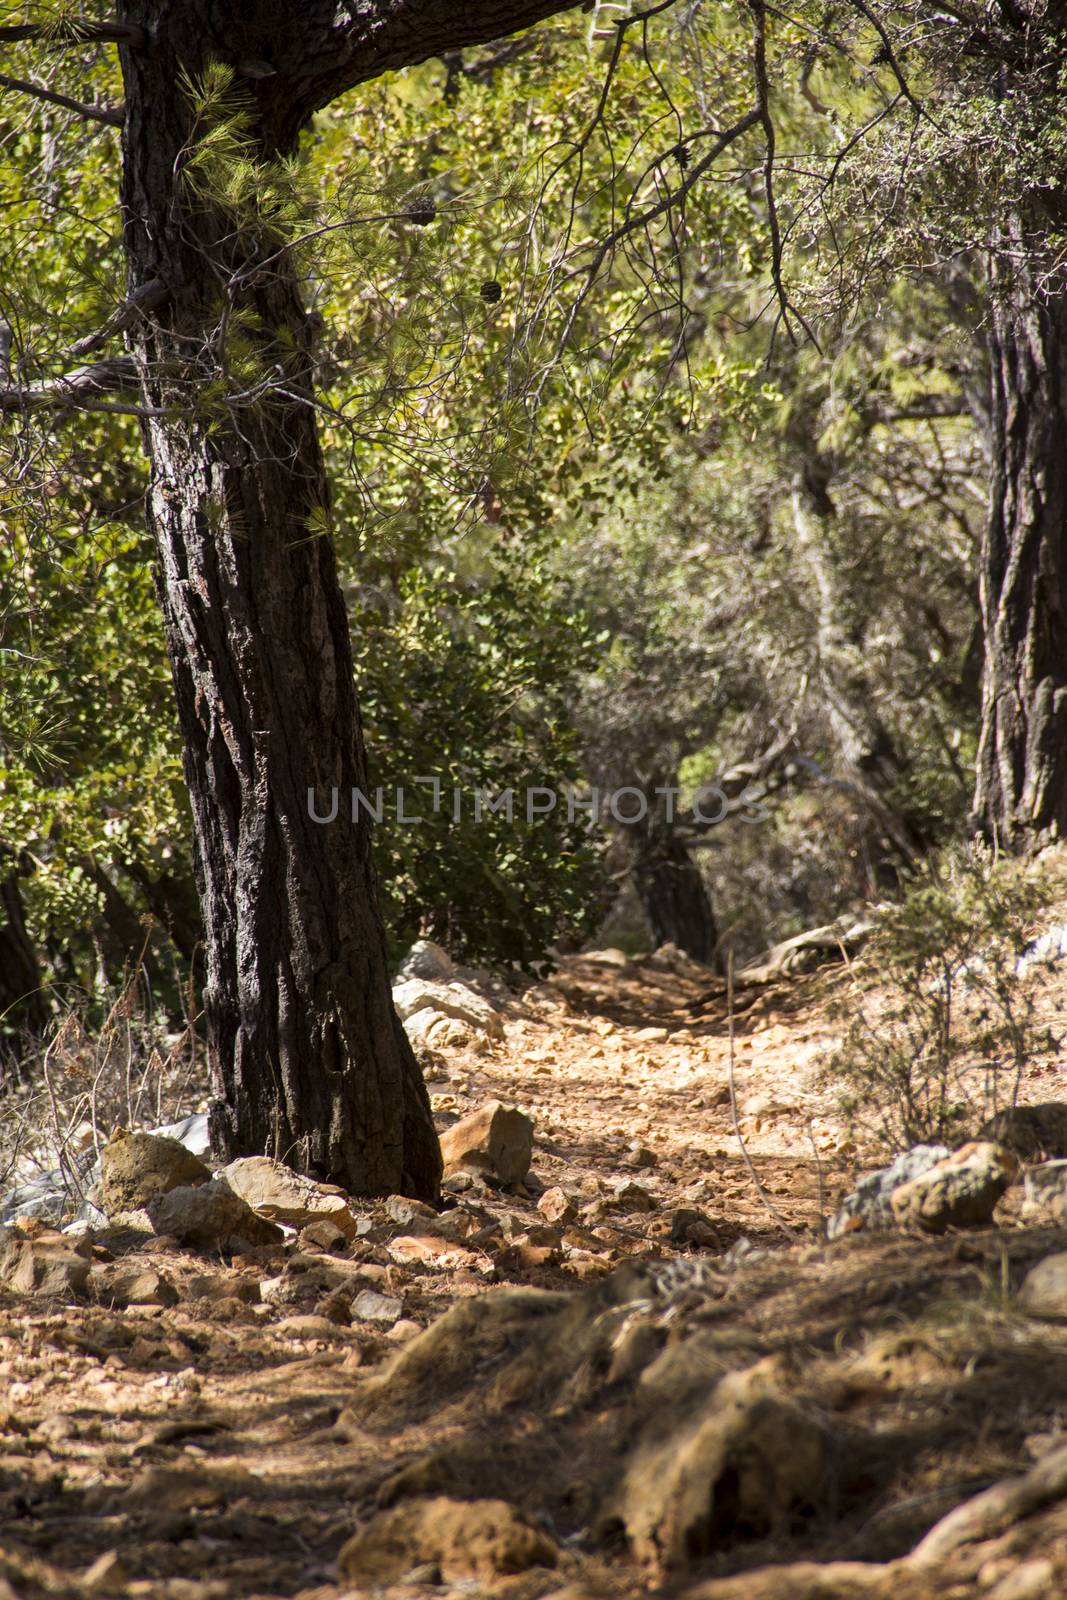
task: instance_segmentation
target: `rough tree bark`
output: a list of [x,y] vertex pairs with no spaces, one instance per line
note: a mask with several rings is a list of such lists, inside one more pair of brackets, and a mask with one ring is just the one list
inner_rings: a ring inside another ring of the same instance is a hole
[[1002,252],[992,272],[992,298],[988,326],[992,388],[991,424],[993,477],[981,568],[981,606],[985,646],[982,719],[974,808],[977,824],[1004,847],[1021,850],[1067,835],[1067,290],[1062,267],[1053,267],[1041,245],[1053,219],[1045,213],[1009,218],[1002,233]]
[[[368,784],[347,623],[331,540],[319,530],[328,492],[312,403],[310,336],[293,267],[275,241],[243,231],[214,205],[195,199],[182,174],[194,133],[187,84],[215,59],[233,65],[254,108],[254,133],[265,156],[286,152],[313,111],[357,83],[448,50],[495,38],[565,8],[555,0],[487,0],[457,8],[447,0],[384,0],[355,7],[311,3],[298,9],[270,0],[225,9],[207,0],[176,6],[153,0],[119,14],[147,37],[120,50],[126,91],[122,191],[130,294],[162,283],[166,299],[128,334],[144,405],[143,436],[151,468],[149,514],[158,552],[158,580],[181,725],[207,949],[206,1020],[214,1090],[212,1142],[220,1157],[267,1151],[303,1170],[362,1193],[398,1191],[433,1198],[439,1185],[440,1155],[424,1084],[392,1006],[368,830],[347,820],[346,797]],[[215,331],[224,310],[256,319],[264,363],[277,378],[260,400],[196,405],[197,385],[220,376]],[[334,786],[343,798],[337,823],[319,826],[309,817],[308,789],[326,803]]]

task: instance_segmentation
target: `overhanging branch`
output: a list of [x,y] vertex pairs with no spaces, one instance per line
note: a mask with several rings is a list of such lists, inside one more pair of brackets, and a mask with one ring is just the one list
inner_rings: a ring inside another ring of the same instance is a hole
[[33,83],[0,73],[0,87],[24,94],[44,102],[58,106],[87,119],[118,128],[122,127],[125,119],[124,107],[100,108],[81,103],[63,94]]
[[300,26],[271,38],[271,60],[276,72],[264,85],[263,106],[276,143],[289,145],[310,116],[358,84],[467,48],[503,40],[551,17],[580,7],[581,0],[465,0],[365,0],[338,5],[331,0],[314,0],[300,9]]
[[49,23],[0,26],[0,43],[11,43],[27,41],[39,41],[47,44],[60,45],[97,42],[126,44],[131,48],[144,48],[148,37],[144,29],[127,24],[70,20]]

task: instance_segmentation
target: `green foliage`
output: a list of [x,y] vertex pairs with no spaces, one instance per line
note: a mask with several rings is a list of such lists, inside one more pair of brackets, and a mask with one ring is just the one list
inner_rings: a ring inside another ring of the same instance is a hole
[[874,1134],[893,1151],[921,1142],[958,1142],[982,1121],[1015,1102],[1022,1070],[1034,1056],[1058,1047],[1036,1020],[1034,974],[1019,976],[1018,962],[1033,935],[1035,915],[1051,894],[1049,882],[1040,872],[1013,861],[998,861],[979,845],[930,857],[899,902],[880,912],[878,930],[864,958],[855,993],[837,1007],[836,1017],[850,1019],[841,1044],[825,1064],[825,1081],[841,1089],[841,1104],[855,1127]]
[[[294,158],[267,157],[255,144],[252,91],[219,62],[185,85],[193,122],[181,163],[188,196],[233,222],[235,272],[264,271],[294,265],[311,315],[308,329],[267,327],[247,301],[224,294],[196,367],[196,403],[204,415],[303,371],[305,331],[316,336],[315,382],[334,500],[309,518],[308,538],[334,533],[357,638],[357,672],[377,782],[434,774],[445,789],[650,777],[693,785],[785,736],[826,769],[825,787],[780,800],[773,831],[747,830],[708,853],[740,950],[871,889],[879,841],[848,792],[820,630],[820,574],[797,540],[790,498],[805,450],[826,465],[835,509],[817,536],[836,594],[838,657],[906,760],[885,800],[941,840],[964,826],[978,711],[966,673],[976,610],[974,568],[986,473],[961,396],[975,380],[973,283],[964,312],[929,263],[982,235],[972,225],[1011,189],[1050,183],[1060,166],[1062,119],[1042,78],[1040,113],[1016,90],[1001,104],[983,62],[942,65],[908,40],[908,81],[938,112],[917,118],[867,17],[840,3],[766,18],[787,288],[822,343],[797,351],[780,323],[771,342],[770,227],[761,130],[752,128],[671,210],[617,238],[590,287],[599,242],[677,189],[712,138],[753,106],[750,9],[730,3],[670,10],[629,34],[600,107],[615,29],[577,16],[367,84],[317,116]],[[0,839],[39,863],[28,889],[34,934],[87,975],[103,913],[100,869],[142,910],[142,879],[191,875],[167,675],[138,526],[142,492],[131,420],[67,417],[61,437],[35,413],[5,432],[10,604],[5,619],[5,751]],[[29,380],[67,365],[63,351],[122,300],[114,132],[5,98],[0,307],[14,330],[13,371]],[[577,828],[447,820],[413,829],[385,823],[377,844],[392,943],[429,930],[465,954],[531,961],[565,929],[583,926],[597,883],[588,838]],[[64,50],[62,87],[89,102],[122,98],[113,52]],[[74,682],[111,686],[104,717]],[[29,76],[40,51],[13,51],[9,68]],[[890,29],[910,28],[910,13],[882,8]]]
[[187,77],[181,85],[192,109],[193,123],[181,169],[186,188],[204,204],[218,206],[241,232],[244,249],[255,243],[278,249],[300,244],[314,214],[315,192],[308,176],[307,162],[297,157],[264,158],[255,135],[255,106],[247,85],[238,80],[232,67],[215,60],[197,79]]
[[[542,574],[499,558],[477,583],[447,570],[405,573],[389,602],[369,593],[355,613],[357,674],[372,763],[371,784],[386,791],[385,816],[375,831],[375,846],[390,942],[396,956],[420,935],[432,936],[466,959],[536,964],[560,935],[588,932],[589,910],[599,883],[597,852],[580,820],[525,815],[526,786],[560,789],[580,781],[575,738],[565,709],[576,663],[589,637],[581,618],[556,606]],[[479,792],[494,800],[507,789],[515,790],[513,816],[475,809]],[[397,785],[405,787],[405,812],[424,819],[411,827],[396,820],[392,800]],[[433,812],[433,793],[417,777],[440,783],[440,808]]]
[[188,826],[169,671],[144,539],[121,524],[94,524],[91,535],[53,529],[51,539],[32,539],[10,527],[0,550],[0,591],[6,596],[0,681],[0,840],[34,871],[23,882],[30,927],[42,949],[64,952],[64,960],[50,976],[92,989],[98,954],[92,937],[105,909],[108,881],[128,903],[130,925],[147,906],[140,886],[176,872],[187,874]]

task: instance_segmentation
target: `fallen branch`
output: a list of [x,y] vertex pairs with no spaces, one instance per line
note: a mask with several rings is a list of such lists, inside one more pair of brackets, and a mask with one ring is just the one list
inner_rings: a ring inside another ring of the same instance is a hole
[[847,1561],[805,1562],[750,1570],[742,1576],[713,1580],[699,1587],[699,1600],[741,1600],[758,1593],[762,1600],[833,1600],[857,1600],[861,1594],[888,1598],[901,1589],[901,1580],[914,1573],[930,1574],[931,1593],[943,1586],[931,1572],[965,1547],[995,1539],[1025,1518],[1067,1497],[1067,1446],[1051,1451],[1025,1473],[1003,1480],[965,1501],[936,1522],[908,1555],[888,1563]]
[[1067,1445],[1049,1452],[1024,1474],[1003,1480],[955,1508],[932,1527],[907,1558],[909,1565],[925,1567],[941,1562],[964,1545],[990,1539],[1040,1509],[1067,1496]]
[[756,961],[749,963],[737,973],[737,982],[743,986],[765,984],[793,971],[802,964],[807,954],[821,952],[844,960],[860,948],[875,930],[876,925],[873,921],[843,917],[830,924],[806,931],[772,947]]

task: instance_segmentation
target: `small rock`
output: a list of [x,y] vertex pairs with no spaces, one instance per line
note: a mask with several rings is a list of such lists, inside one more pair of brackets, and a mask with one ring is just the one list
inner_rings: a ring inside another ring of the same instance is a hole
[[411,1228],[421,1220],[425,1221],[436,1222],[438,1214],[433,1207],[423,1202],[399,1195],[390,1195],[383,1201],[383,1208],[389,1219],[404,1228]]
[[100,1189],[103,1208],[109,1216],[141,1209],[175,1188],[196,1186],[208,1181],[212,1175],[208,1167],[174,1138],[118,1129],[102,1151]]
[[284,1318],[274,1325],[273,1331],[277,1334],[303,1339],[333,1342],[346,1340],[348,1336],[347,1327],[325,1316],[314,1314],[295,1314]]
[[283,1237],[281,1229],[265,1218],[258,1216],[220,1177],[197,1186],[172,1188],[148,1205],[147,1210],[155,1233],[171,1235],[180,1243],[203,1248],[223,1247],[233,1249],[280,1243]]
[[548,1222],[561,1226],[566,1226],[576,1221],[578,1210],[575,1201],[560,1187],[554,1187],[546,1190],[540,1197],[537,1204],[538,1211]]
[[299,1231],[297,1242],[301,1249],[331,1252],[343,1249],[348,1241],[347,1236],[334,1221],[323,1218],[308,1224]]
[[405,1342],[419,1335],[423,1330],[420,1324],[409,1318],[401,1318],[388,1330],[386,1337],[395,1342]]
[[205,1113],[194,1113],[172,1124],[164,1125],[148,1130],[153,1136],[170,1138],[180,1143],[194,1155],[206,1160],[210,1156],[211,1148],[209,1116]]
[[691,1244],[702,1246],[715,1246],[718,1242],[718,1236],[715,1229],[703,1212],[689,1208],[679,1208],[671,1214],[670,1240],[672,1244],[679,1245]]
[[688,956],[674,942],[668,942],[661,945],[645,959],[647,964],[653,967],[673,972],[678,975],[707,985],[710,974],[709,967]]
[[441,1186],[442,1192],[451,1195],[473,1194],[479,1196],[484,1196],[487,1192],[487,1186],[481,1177],[464,1169],[460,1169],[444,1178]]
[[298,1228],[319,1220],[328,1220],[349,1239],[355,1237],[356,1225],[346,1193],[336,1185],[323,1184],[296,1172],[269,1156],[239,1157],[222,1170],[221,1174],[233,1192],[242,1198],[253,1210],[275,1222]]
[[558,1548],[548,1536],[531,1525],[511,1505],[499,1500],[460,1501],[442,1496],[409,1500],[378,1515],[343,1546],[337,1560],[343,1578],[362,1589],[393,1583],[420,1565],[434,1564],[446,1584],[458,1584],[474,1578],[486,1584],[502,1576],[524,1572],[534,1566],[555,1567],[559,1558]]
[[901,1226],[914,1225],[927,1232],[940,1233],[951,1227],[982,1226],[990,1222],[997,1202],[1018,1173],[1018,1159],[1004,1147],[986,1142],[974,1142],[966,1145],[916,1178],[894,1189],[890,1202],[894,1220]]
[[173,1285],[163,1274],[151,1267],[132,1263],[120,1262],[93,1269],[92,1280],[97,1299],[103,1304],[118,1307],[138,1305],[172,1306],[179,1298]]
[[1031,1268],[1022,1285],[1018,1296],[1020,1306],[1028,1315],[1055,1320],[1067,1320],[1067,1252],[1057,1252],[1042,1259]]
[[494,1218],[487,1212],[478,1207],[457,1205],[438,1216],[430,1231],[439,1237],[463,1244],[484,1227],[494,1222]]
[[454,964],[447,953],[440,945],[429,939],[422,939],[415,943],[399,966],[397,974],[398,982],[414,978],[432,982],[447,983],[455,976]]
[[946,1146],[918,1145],[896,1158],[891,1165],[865,1176],[843,1203],[841,1209],[830,1221],[827,1228],[827,1239],[833,1240],[863,1229],[889,1228],[894,1224],[889,1199],[896,1188],[918,1177],[951,1154]]
[[351,1313],[354,1318],[359,1320],[394,1323],[401,1317],[402,1305],[399,1299],[370,1290],[362,1290],[354,1298],[351,1305]]
[[29,1238],[13,1229],[2,1228],[0,1232],[0,1281],[16,1293],[61,1298],[68,1301],[84,1293],[89,1281],[91,1238],[71,1239],[57,1232]]
[[115,1497],[112,1503],[116,1510],[134,1510],[145,1508],[155,1512],[183,1512],[198,1508],[204,1509],[224,1504],[228,1498],[226,1481],[220,1476],[210,1476],[201,1469],[153,1465],[138,1474],[126,1489]]
[[388,1242],[387,1249],[392,1259],[401,1264],[416,1264],[431,1265],[441,1270],[451,1270],[463,1265],[470,1266],[475,1264],[477,1256],[452,1240],[435,1236],[400,1235]]
[[623,970],[632,966],[631,958],[623,951],[616,947],[610,947],[603,949],[583,952],[579,959],[583,962],[612,967]]
[[197,1274],[185,1280],[183,1287],[185,1295],[191,1300],[201,1299],[213,1302],[236,1299],[247,1304],[258,1304],[261,1300],[260,1284],[257,1280],[221,1273]]
[[631,1144],[628,1159],[628,1164],[637,1169],[652,1169],[658,1164],[658,1158],[655,1152],[638,1142]]
[[458,982],[440,983],[413,977],[397,984],[392,991],[394,1005],[401,1020],[406,1023],[422,1011],[429,1011],[458,1021],[493,1038],[503,1038],[503,1026],[500,1016],[491,1004],[473,990]]
[[532,1159],[533,1123],[524,1113],[512,1106],[506,1106],[497,1100],[491,1100],[445,1131],[440,1140],[446,1177],[464,1166],[491,1172],[502,1184],[519,1184],[527,1174]]
[[613,1187],[611,1203],[613,1209],[629,1212],[650,1213],[656,1209],[656,1201],[649,1191],[639,1184],[624,1179],[617,1182]]

